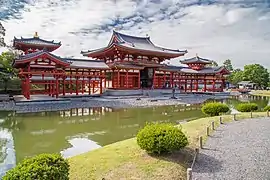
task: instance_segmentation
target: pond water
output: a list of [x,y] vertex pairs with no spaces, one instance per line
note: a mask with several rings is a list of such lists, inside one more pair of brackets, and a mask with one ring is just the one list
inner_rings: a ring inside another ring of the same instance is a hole
[[[93,108],[73,109],[66,111],[32,113],[18,114],[14,112],[0,112],[0,162],[3,166],[0,166],[0,172],[19,162],[24,158],[42,153],[60,153],[65,157],[69,157],[98,148],[122,140],[134,137],[140,128],[144,126],[146,122],[170,122],[175,124],[196,119],[204,116],[200,109],[200,105],[179,105],[175,106],[169,106],[145,108],[118,109],[106,108]],[[268,104],[268,98],[242,96],[238,99],[228,99],[221,101],[233,107],[241,101],[249,101],[257,103],[261,109]]]

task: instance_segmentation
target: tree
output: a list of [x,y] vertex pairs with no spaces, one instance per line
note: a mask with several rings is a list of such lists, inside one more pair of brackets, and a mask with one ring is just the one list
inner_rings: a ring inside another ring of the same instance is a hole
[[267,87],[269,80],[269,75],[268,70],[261,65],[259,64],[253,64],[249,65],[245,65],[244,67],[243,76],[243,80],[251,81],[252,82],[258,84],[258,86],[262,88]]
[[243,80],[243,71],[240,69],[236,69],[232,71],[232,72],[228,77],[228,81],[232,84],[236,85],[238,83]]
[[233,67],[230,59],[228,59],[224,61],[223,64],[225,68],[231,72],[233,71]]
[[6,45],[4,41],[5,31],[6,31],[2,24],[1,23],[0,21],[0,47],[5,47]]
[[215,61],[211,61],[211,64],[207,64],[206,67],[217,67],[218,65],[219,64]]
[[9,52],[3,52],[0,56],[0,66],[2,70],[1,70],[0,74],[0,78],[4,83],[4,87],[5,93],[7,90],[7,85],[9,81],[10,80],[16,75],[16,71],[15,70],[12,66],[13,61],[15,57],[15,54],[11,51],[7,51]]

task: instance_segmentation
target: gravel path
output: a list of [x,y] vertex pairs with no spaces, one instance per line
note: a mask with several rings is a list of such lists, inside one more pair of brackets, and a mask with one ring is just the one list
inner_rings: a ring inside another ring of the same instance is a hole
[[270,118],[257,118],[241,121],[233,122],[225,125],[221,125],[207,141],[205,145],[205,149],[201,150],[198,159],[193,168],[193,179],[200,180],[270,180],[270,162],[269,158],[270,152]]

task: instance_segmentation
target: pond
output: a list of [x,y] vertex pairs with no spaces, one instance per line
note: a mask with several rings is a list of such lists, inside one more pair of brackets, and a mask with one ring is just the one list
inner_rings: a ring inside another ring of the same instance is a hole
[[[42,153],[60,153],[65,157],[69,157],[89,151],[115,142],[134,137],[140,128],[144,126],[146,122],[170,122],[175,124],[196,119],[204,116],[200,109],[201,105],[178,105],[176,106],[169,106],[145,108],[118,109],[106,108],[89,108],[73,109],[65,111],[50,112],[32,113],[19,114],[14,112],[0,112],[0,162],[2,165],[0,172],[19,162],[26,157],[28,157]],[[232,108],[242,101],[248,101],[257,103],[261,109],[268,104],[268,98],[243,96],[237,99],[233,98],[221,101],[227,104]]]

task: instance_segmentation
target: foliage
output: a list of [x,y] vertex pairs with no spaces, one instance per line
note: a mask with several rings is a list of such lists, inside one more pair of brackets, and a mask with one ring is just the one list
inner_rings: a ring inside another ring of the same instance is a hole
[[264,111],[270,111],[270,105],[268,105],[264,107]]
[[218,65],[219,64],[215,61],[211,61],[211,64],[207,64],[206,67],[217,67]]
[[141,149],[145,150],[149,153],[159,154],[164,153],[166,153],[178,150],[188,145],[188,140],[184,133],[177,127],[172,126],[174,125],[161,123],[162,124],[148,124],[142,129],[138,132],[137,137],[137,142]]
[[12,66],[13,61],[15,58],[15,54],[11,51],[7,51],[9,52],[3,52],[0,56],[0,65],[1,69],[0,74],[0,81],[1,79],[4,83],[5,92],[7,89],[8,80],[9,82],[15,75],[16,77],[17,72]]
[[257,84],[261,87],[267,87],[269,80],[269,75],[268,70],[261,65],[259,64],[253,64],[249,65],[245,65],[244,67],[243,76],[243,80],[250,81]]
[[221,114],[221,113],[225,113],[229,111],[229,107],[225,104],[214,102],[210,102],[212,103],[208,103],[204,105],[203,105],[201,109],[203,113],[209,116],[217,116]]
[[255,103],[240,103],[242,104],[238,104],[236,107],[237,110],[241,112],[249,112],[258,110],[258,105]]
[[228,59],[224,61],[223,64],[226,69],[231,72],[233,71],[233,67],[230,59]]
[[14,168],[7,172],[5,176],[4,175],[3,180],[26,180],[30,179],[43,180],[68,180],[69,178],[69,165],[67,161],[60,155],[56,154],[41,154],[32,158],[26,159],[21,163],[19,164]]
[[242,81],[243,77],[243,71],[239,69],[235,69],[235,71],[234,69],[230,75],[229,74],[228,80],[230,83],[235,85],[241,81]]
[[0,47],[5,47],[6,45],[4,41],[5,31],[6,31],[1,22],[0,23]]

